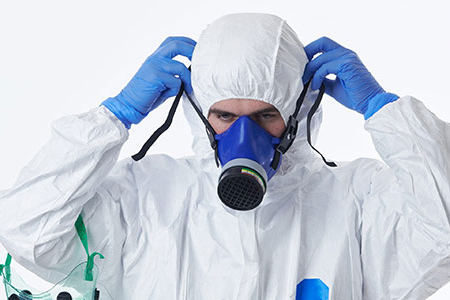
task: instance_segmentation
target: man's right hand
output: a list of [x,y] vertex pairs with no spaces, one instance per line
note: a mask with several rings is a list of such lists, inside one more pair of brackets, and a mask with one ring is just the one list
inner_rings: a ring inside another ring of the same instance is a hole
[[168,37],[153,54],[148,57],[134,76],[124,89],[115,97],[108,98],[102,104],[110,110],[129,129],[132,124],[137,124],[151,111],[160,105],[168,98],[174,96],[178,93],[182,82],[186,91],[192,93],[191,76],[190,72],[183,63],[171,59],[178,55],[185,56],[191,60],[193,51],[196,44],[195,40],[185,37]]

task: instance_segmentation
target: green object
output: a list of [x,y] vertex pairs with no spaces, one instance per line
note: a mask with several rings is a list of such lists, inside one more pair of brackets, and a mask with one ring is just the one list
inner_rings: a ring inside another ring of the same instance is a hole
[[12,258],[10,254],[7,255],[5,264],[0,264],[0,272],[4,283],[7,298],[26,300],[31,299],[52,300],[56,300],[63,295],[67,296],[68,294],[75,300],[97,300],[99,294],[96,288],[96,283],[98,275],[98,269],[94,262],[94,258],[98,255],[102,260],[104,257],[101,253],[95,252],[91,254],[89,252],[87,230],[80,214],[75,224],[78,235],[87,254],[87,261],[79,264],[63,279],[57,283],[50,289],[44,292],[40,292],[26,284],[16,272],[11,268],[11,262]]
[[89,281],[93,281],[92,269],[94,266],[94,257],[98,254],[102,260],[104,257],[101,253],[95,252],[91,254],[89,254],[87,231],[82,218],[80,214],[75,224],[76,229],[87,255],[87,264],[85,272],[85,280]]

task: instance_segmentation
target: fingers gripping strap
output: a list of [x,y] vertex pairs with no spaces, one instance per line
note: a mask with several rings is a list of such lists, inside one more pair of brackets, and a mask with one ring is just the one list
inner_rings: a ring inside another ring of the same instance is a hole
[[[146,154],[149,149],[159,137],[163,133],[169,128],[171,124],[178,105],[182,95],[184,91],[184,84],[182,83],[174,101],[164,124],[156,130],[146,142],[138,153],[131,157],[136,161],[142,159]],[[216,132],[198,107],[186,91],[186,96],[203,123],[204,123],[209,140],[211,146],[215,152],[216,165],[219,166],[217,143],[215,139]],[[189,65],[188,70],[191,71],[191,67]]]
[[[294,113],[290,116],[289,121],[284,132],[282,134],[280,143],[276,148],[271,165],[273,169],[277,168],[282,154],[284,154],[290,147],[295,140],[298,123],[297,117],[306,96],[311,80],[305,84],[301,93],[296,103],[296,107]],[[184,91],[184,87],[182,83],[179,91],[174,101],[164,124],[156,130],[146,142],[138,153],[131,157],[136,161],[142,159],[146,154],[149,149],[158,138],[163,133],[170,127],[175,113],[181,97]],[[211,146],[215,152],[216,165],[219,166],[218,155],[217,142],[215,139],[216,132],[201,111],[197,106],[187,92],[186,96],[203,123],[204,123]],[[319,106],[325,90],[323,83],[319,93],[315,102],[308,113],[307,120],[307,140],[312,149],[316,151],[321,157],[327,166],[334,167],[338,166],[333,162],[328,162],[320,152],[316,148],[312,146],[311,142],[310,125],[312,117]],[[189,66],[189,71],[192,69]]]
[[82,214],[80,214],[75,224],[76,229],[79,237],[82,243],[87,255],[87,264],[85,272],[85,280],[87,281],[91,281],[93,280],[93,276],[92,272],[94,265],[94,258],[98,255],[101,259],[105,259],[103,255],[97,252],[92,253],[91,255],[89,254],[88,241],[87,231],[81,215]]

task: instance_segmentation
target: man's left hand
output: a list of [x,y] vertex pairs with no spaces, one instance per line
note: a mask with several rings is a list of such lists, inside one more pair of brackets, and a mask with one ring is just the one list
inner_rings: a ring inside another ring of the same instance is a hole
[[[366,120],[387,103],[397,100],[398,96],[384,91],[360,60],[357,54],[350,50],[345,48],[327,37],[323,37],[306,46],[305,51],[310,61],[307,65],[303,77],[304,84],[312,78],[311,87],[314,90],[318,89],[322,83],[325,85],[325,92],[343,105],[364,115]],[[329,74],[335,74],[337,79],[333,80],[325,78]],[[321,52],[321,54],[312,60],[313,56]]]

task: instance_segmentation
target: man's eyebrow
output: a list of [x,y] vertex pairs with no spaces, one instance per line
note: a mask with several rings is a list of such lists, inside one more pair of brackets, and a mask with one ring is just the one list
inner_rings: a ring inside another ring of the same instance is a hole
[[[257,115],[261,114],[277,112],[278,114],[278,110],[274,107],[270,107],[262,109],[252,112],[251,115]],[[239,116],[231,112],[219,109],[211,108],[209,114],[218,114],[216,115],[228,114],[232,116],[232,117],[236,117]]]
[[232,116],[233,117],[237,117],[237,115],[233,113],[226,111],[218,109],[212,108],[211,108],[209,112],[209,114],[214,114],[219,115],[228,114]]
[[271,113],[275,112],[278,113],[278,110],[274,107],[269,107],[267,108],[263,108],[265,109],[258,110],[252,113],[251,115],[256,115],[260,114]]

